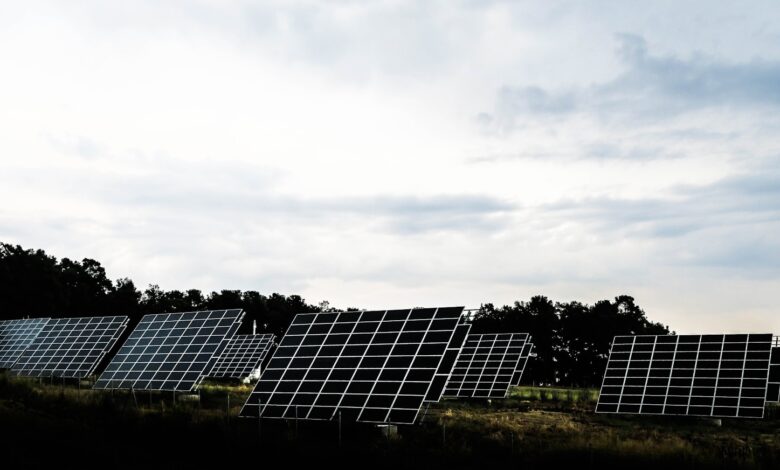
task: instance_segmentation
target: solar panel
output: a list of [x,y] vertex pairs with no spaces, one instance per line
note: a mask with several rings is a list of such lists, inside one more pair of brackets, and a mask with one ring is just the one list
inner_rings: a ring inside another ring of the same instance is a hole
[[49,320],[29,347],[24,351],[11,369],[12,374],[21,376],[38,377],[74,377],[81,378],[89,376],[95,369],[101,360],[115,344],[127,326],[129,320],[127,316],[109,316],[103,317],[65,318]]
[[208,375],[215,378],[244,378],[249,377],[259,369],[273,346],[275,338],[275,334],[261,334],[259,335],[236,335],[232,338]]
[[296,316],[242,410],[241,416],[330,420],[338,414],[345,419],[375,423],[414,423],[458,326],[463,307],[450,308],[301,314]]
[[507,395],[515,373],[520,365],[524,346],[528,338],[528,333],[500,333],[496,334],[474,334],[468,336],[459,356],[444,392],[444,397],[475,398],[503,398]]
[[98,389],[121,389],[191,391],[201,383],[206,373],[212,369],[215,362],[239,327],[244,314],[240,309],[145,315],[93,386]]
[[[443,395],[445,386],[451,375],[458,356],[461,350],[471,328],[471,323],[462,323],[457,326],[455,333],[447,347],[444,357],[435,376],[431,386],[425,399],[426,402],[439,402]],[[461,322],[466,321],[462,317]]]
[[613,342],[596,411],[602,413],[660,414],[724,417],[763,417],[772,336],[768,334],[728,334],[712,335],[616,336]]
[[780,402],[780,346],[776,347],[773,347],[771,351],[771,356],[768,380],[766,400],[768,402]]
[[533,343],[526,342],[523,347],[521,354],[521,359],[515,372],[512,379],[511,384],[515,386],[519,386],[525,369],[529,359],[533,353]]
[[7,369],[11,367],[18,359],[22,353],[34,340],[49,320],[49,318],[34,318],[28,319],[7,320],[0,322],[0,368]]

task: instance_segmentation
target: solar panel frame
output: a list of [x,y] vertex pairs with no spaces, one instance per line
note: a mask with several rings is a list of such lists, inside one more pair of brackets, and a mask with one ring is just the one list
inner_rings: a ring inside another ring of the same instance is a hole
[[616,336],[612,345],[596,409],[596,413],[673,415],[756,418],[763,417],[769,369],[771,334],[723,334],[717,335],[668,335]]
[[445,352],[445,356],[442,361],[427,395],[424,401],[435,403],[440,401],[443,396],[445,387],[451,376],[458,357],[472,326],[470,323],[464,323],[465,319],[461,318],[462,323],[457,326],[454,334]]
[[443,397],[454,398],[505,398],[508,394],[516,372],[521,365],[523,347],[529,338],[528,333],[491,333],[489,334],[470,334],[466,340],[444,391]]
[[[526,367],[528,363],[529,358],[532,357],[534,344],[530,342],[525,342],[521,354],[521,358],[518,369],[514,373],[511,383],[511,385],[515,386],[519,386]],[[530,335],[528,340],[530,341]]]
[[50,318],[45,316],[44,318],[34,318],[7,320],[0,322],[0,369],[10,369],[26,348],[33,342]]
[[426,309],[384,310],[302,314],[295,317],[241,411],[241,416],[289,419],[330,420],[337,415],[359,422],[409,424],[414,423],[427,396],[459,324],[463,306]]
[[97,389],[115,389],[185,391],[196,390],[242,323],[244,312],[239,309],[231,309],[145,315],[110,362],[93,387]]
[[[769,371],[767,389],[766,402],[776,403],[780,402],[780,346],[773,346],[771,350]],[[774,344],[777,344],[778,340],[774,340]]]
[[100,362],[113,347],[127,327],[129,320],[128,316],[105,316],[101,317],[58,318],[49,320],[30,346],[24,351],[11,369],[12,375],[34,377],[50,377],[83,378],[89,376],[98,366]]
[[261,367],[267,356],[273,347],[276,336],[271,333],[266,334],[248,335],[235,335],[229,342],[225,349],[215,363],[211,371],[207,376],[214,378],[243,378],[250,377],[257,369]]

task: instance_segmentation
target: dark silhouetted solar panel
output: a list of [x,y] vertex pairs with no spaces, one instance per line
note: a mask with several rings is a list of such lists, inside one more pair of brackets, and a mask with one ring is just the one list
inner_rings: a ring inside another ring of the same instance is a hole
[[30,319],[7,320],[0,322],[0,368],[7,369],[11,367],[18,359],[22,353],[34,340],[49,320],[49,318],[32,318]]
[[473,334],[468,336],[458,358],[444,392],[444,397],[475,398],[503,398],[507,395],[515,373],[521,363],[523,348],[528,338],[528,333],[501,333],[499,334]]
[[208,375],[215,378],[245,378],[250,376],[259,369],[273,346],[275,338],[275,334],[261,334],[257,335],[234,335]]
[[728,334],[713,335],[618,336],[614,339],[596,411],[602,413],[662,414],[725,417],[749,417],[758,418],[763,417],[772,334]]
[[96,382],[94,388],[101,389],[123,389],[189,391],[195,389],[211,369],[228,342],[239,328],[243,314],[240,309],[145,315]]
[[443,395],[445,386],[453,370],[458,357],[471,328],[471,323],[461,323],[457,328],[448,346],[443,359],[435,376],[431,386],[425,399],[426,402],[439,402]]
[[773,347],[771,351],[771,358],[768,381],[766,401],[771,402],[780,402],[780,347]]
[[513,376],[511,384],[515,386],[519,386],[526,367],[529,359],[532,355],[533,351],[533,343],[526,342],[523,347],[521,355],[521,359],[518,365],[518,367]]
[[115,344],[127,326],[128,316],[108,316],[102,317],[68,318],[50,319],[32,343],[21,355],[10,371],[15,375],[37,377],[71,377],[84,378],[91,374],[105,355]]
[[252,417],[287,418],[329,420],[340,414],[343,419],[377,423],[411,423],[415,421],[458,325],[463,307],[449,308],[304,314],[298,314],[277,348],[240,415]]

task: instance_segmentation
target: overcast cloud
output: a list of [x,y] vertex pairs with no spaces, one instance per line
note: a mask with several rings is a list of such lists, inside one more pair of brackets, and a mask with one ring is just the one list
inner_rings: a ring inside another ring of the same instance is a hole
[[633,294],[652,318],[680,331],[780,331],[777,299],[780,286],[780,28],[777,2],[656,2],[640,6],[623,2],[244,2],[29,2],[0,2],[0,240],[46,250],[57,257],[99,258],[113,277],[131,276],[140,286],[155,282],[165,289],[239,289],[302,294],[310,303],[328,299],[333,306],[388,307],[501,304],[543,293],[557,300],[593,301],[621,294]]

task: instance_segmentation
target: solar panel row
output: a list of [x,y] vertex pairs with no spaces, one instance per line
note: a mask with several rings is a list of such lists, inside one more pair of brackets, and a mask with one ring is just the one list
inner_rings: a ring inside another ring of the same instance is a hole
[[127,326],[128,316],[110,316],[104,317],[67,318],[49,320],[28,348],[24,351],[11,369],[12,373],[19,376],[42,377],[88,377],[95,369],[101,360],[115,344]]
[[[504,398],[510,386],[519,384],[534,347],[526,333],[469,335],[470,325],[461,318],[462,307],[452,308],[298,314],[243,408],[241,416],[330,420],[342,412],[347,419],[378,423],[414,423],[423,402],[436,402],[442,397]],[[596,411],[602,413],[662,414],[725,417],[763,417],[765,401],[780,402],[780,345],[773,346],[770,334],[737,335],[617,336],[613,342]],[[244,315],[239,309],[144,316],[94,387],[160,390],[193,390],[207,374],[214,377],[246,377],[259,368],[273,345],[274,335],[235,335]],[[0,367],[11,368],[14,375],[34,376],[83,377],[90,375],[126,329],[127,316],[13,320],[0,322]]]
[[448,308],[303,314],[296,316],[242,410],[241,416],[330,420],[341,412],[346,419],[373,423],[410,423],[414,422],[440,368],[444,356],[453,339],[463,307]]
[[461,351],[444,392],[444,396],[449,397],[474,398],[502,398],[506,396],[515,378],[516,371],[521,368],[524,347],[529,335],[525,333],[503,333],[499,334],[483,334],[469,335]]
[[259,369],[274,345],[275,334],[260,334],[258,335],[236,335],[230,340],[208,376],[216,378],[244,378],[249,377]]
[[722,417],[762,417],[767,389],[767,378],[770,356],[771,335],[760,334],[740,335],[619,336],[614,339],[596,411],[600,413],[630,413],[711,416]]
[[239,328],[244,313],[240,310],[218,310],[181,313],[145,315],[96,382],[93,388],[102,389],[124,389],[190,391],[196,388],[211,369],[228,342]]
[[30,319],[7,320],[0,322],[0,369],[8,369],[16,362],[22,353],[34,340],[49,320],[49,318],[34,318]]

